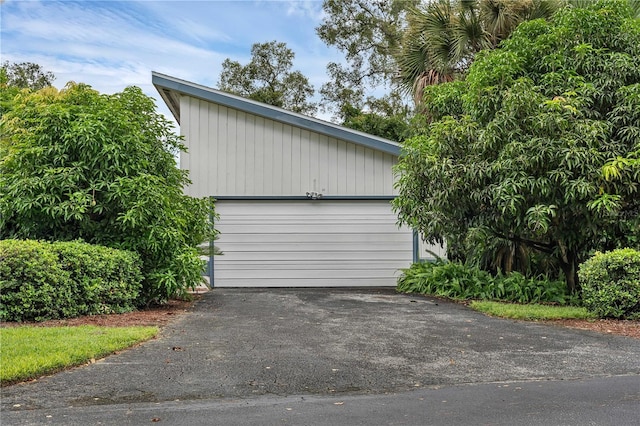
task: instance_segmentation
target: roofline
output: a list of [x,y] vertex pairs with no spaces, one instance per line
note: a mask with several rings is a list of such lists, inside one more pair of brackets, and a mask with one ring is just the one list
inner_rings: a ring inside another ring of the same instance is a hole
[[308,116],[292,112],[273,106],[244,98],[204,86],[152,71],[152,82],[176,119],[180,124],[180,99],[173,94],[187,95],[227,107],[318,133],[331,137],[360,145],[396,156],[400,156],[400,145],[390,140],[354,130],[332,123]]

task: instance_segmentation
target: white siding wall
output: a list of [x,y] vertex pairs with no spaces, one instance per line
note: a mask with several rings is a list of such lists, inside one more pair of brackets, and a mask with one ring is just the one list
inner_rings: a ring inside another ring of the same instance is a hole
[[311,190],[326,195],[394,195],[392,166],[397,162],[395,156],[284,124],[190,97],[183,96],[181,100],[181,130],[190,152],[181,154],[181,168],[190,170],[190,179],[194,183],[185,190],[191,196],[227,195],[242,196],[263,195],[278,196],[300,196]]

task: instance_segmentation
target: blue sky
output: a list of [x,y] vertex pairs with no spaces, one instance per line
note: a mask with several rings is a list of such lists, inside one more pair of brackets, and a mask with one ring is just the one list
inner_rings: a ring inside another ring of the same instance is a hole
[[244,63],[248,62],[252,43],[275,40],[285,42],[295,52],[294,67],[308,77],[317,91],[327,79],[325,68],[329,61],[342,61],[343,55],[324,45],[315,32],[323,17],[322,1],[246,0],[222,1],[217,0],[183,1],[174,0],[102,1],[0,0],[1,40],[0,50],[2,62],[36,62],[56,75],[54,86],[61,88],[69,81],[86,83],[102,93],[116,93],[131,85],[136,85],[158,100],[159,111],[169,114],[151,83],[151,70],[215,88],[224,59],[229,58]]

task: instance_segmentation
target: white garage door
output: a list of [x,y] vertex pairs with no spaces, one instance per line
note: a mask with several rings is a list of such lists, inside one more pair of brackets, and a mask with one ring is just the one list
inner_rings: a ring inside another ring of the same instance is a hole
[[397,217],[392,211],[388,200],[348,200],[244,201],[220,200],[216,203],[216,210],[220,217],[216,227],[221,232],[216,244],[224,254],[214,257],[214,287],[328,287],[351,286],[395,286],[399,268],[408,268],[413,260],[413,233],[407,228],[399,229],[396,224]]

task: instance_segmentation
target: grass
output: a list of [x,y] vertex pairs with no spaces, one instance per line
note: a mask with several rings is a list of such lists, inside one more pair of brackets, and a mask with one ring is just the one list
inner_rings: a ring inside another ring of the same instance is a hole
[[527,320],[546,320],[569,319],[591,319],[595,317],[592,314],[588,313],[586,309],[582,307],[532,304],[523,305],[510,303],[504,303],[489,301],[474,301],[470,303],[470,307],[478,311],[494,316],[505,318]]
[[44,327],[20,326],[20,327],[0,329],[0,383],[4,385],[34,378],[70,367],[80,365],[152,338],[158,333],[158,327],[106,327],[88,326],[66,327]]

